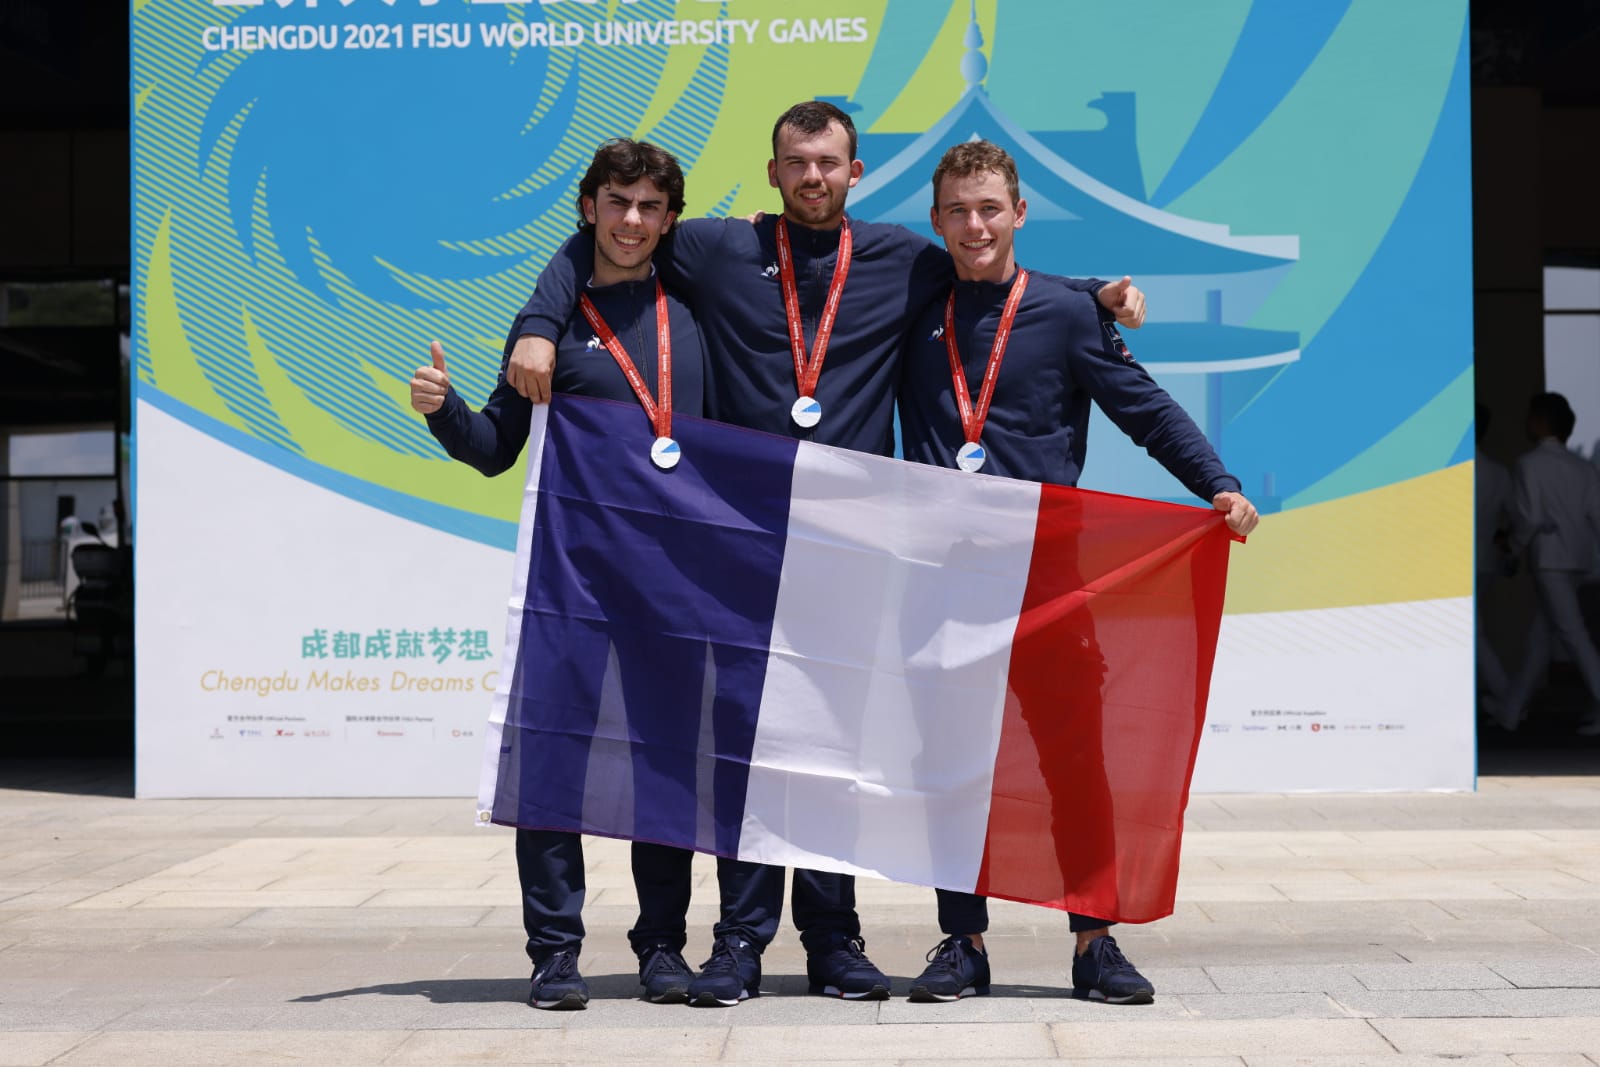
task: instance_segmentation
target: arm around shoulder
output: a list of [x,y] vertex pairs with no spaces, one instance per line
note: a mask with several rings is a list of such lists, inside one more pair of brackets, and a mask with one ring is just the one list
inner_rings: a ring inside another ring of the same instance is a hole
[[593,238],[584,233],[577,233],[567,240],[549,261],[537,280],[535,289],[518,315],[507,342],[508,355],[517,338],[529,334],[552,339],[559,337],[594,269]]

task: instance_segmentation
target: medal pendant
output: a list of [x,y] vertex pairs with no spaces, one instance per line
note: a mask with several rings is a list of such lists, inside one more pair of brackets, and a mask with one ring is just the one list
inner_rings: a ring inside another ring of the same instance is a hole
[[663,436],[655,439],[652,444],[650,451],[650,457],[653,464],[661,470],[666,471],[675,468],[681,458],[681,450],[677,442],[673,438]]
[[809,429],[818,425],[821,415],[821,407],[814,397],[802,396],[796,400],[791,409],[791,416],[796,425],[802,428]]
[[968,472],[977,472],[984,466],[986,459],[986,453],[981,444],[975,441],[967,441],[959,448],[956,458],[957,466],[962,470]]

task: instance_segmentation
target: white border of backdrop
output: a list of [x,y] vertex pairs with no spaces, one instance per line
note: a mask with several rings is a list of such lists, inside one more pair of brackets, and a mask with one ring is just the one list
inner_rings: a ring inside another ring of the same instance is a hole
[[1476,737],[1473,719],[1461,711],[1474,705],[1471,597],[1223,617],[1207,717],[1192,786],[1195,792],[1260,792],[1362,790],[1469,790],[1474,788]]
[[[136,793],[142,797],[222,796],[470,796],[476,784],[486,716],[500,659],[513,554],[404,520],[311,484],[240,452],[142,402],[137,405],[139,520],[137,635]],[[302,640],[317,628],[367,635],[403,627],[487,630],[488,658],[405,658],[304,658]]]
[[[478,777],[485,723],[500,658],[514,555],[393,516],[281,472],[142,403],[138,405],[139,566],[136,783],[139,796],[471,796]],[[1472,701],[1471,601],[1462,599],[1224,617],[1205,733],[1193,783],[1194,791],[1472,789],[1475,739],[1472,722],[1455,711]],[[307,659],[301,640],[316,628],[366,634],[404,626],[474,627],[489,632],[491,656],[481,660]],[[243,681],[239,690],[217,687],[219,671]],[[255,680],[285,682],[260,696]],[[324,670],[330,681],[312,689],[312,675]],[[332,686],[349,675],[368,687]]]

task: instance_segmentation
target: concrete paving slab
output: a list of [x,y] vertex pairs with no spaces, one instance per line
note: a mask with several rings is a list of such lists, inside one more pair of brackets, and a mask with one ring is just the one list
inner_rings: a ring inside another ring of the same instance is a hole
[[1573,1017],[1558,1019],[1374,1019],[1370,1024],[1398,1051],[1450,1056],[1483,1052],[1498,1052],[1510,1055],[1559,1053],[1594,1056],[1600,1053],[1600,1029],[1594,1018]]
[[1485,992],[1474,990],[1424,990],[1405,989],[1355,993],[1340,993],[1334,999],[1347,1014],[1365,1018],[1420,1018],[1491,1017],[1517,1014],[1491,1000]]
[[360,909],[353,906],[339,907],[262,907],[239,922],[238,926],[298,930],[319,927],[333,927],[347,929],[353,926],[394,929],[421,925],[434,928],[455,926],[464,927],[475,926],[484,919],[486,909],[479,907],[440,907],[424,909]]
[[871,1060],[934,1059],[942,1057],[962,1062],[1054,1059],[1058,1053],[1049,1024],[999,1022],[926,1024],[881,1023],[871,1027],[731,1027],[721,1057],[725,1063],[789,1063],[800,1060],[859,1058]]
[[1348,1018],[1355,1014],[1342,1005],[1342,998],[1335,998],[1325,993],[1263,993],[1247,997],[1225,994],[1187,994],[1175,999],[1183,1006],[1185,1017],[1197,1019],[1247,1019]]
[[460,1063],[608,1063],[647,1062],[704,1064],[721,1060],[730,1034],[726,1027],[689,1030],[654,1027],[639,1029],[610,1028],[602,1030],[549,1029],[496,1031],[472,1030],[436,1030],[415,1032],[383,1062],[397,1065],[426,1065]]
[[[1442,942],[1438,943],[1419,943],[1397,946],[1397,950],[1408,962],[1442,965],[1482,961],[1486,954],[1481,944],[1475,951],[1469,942]],[[1584,951],[1581,947],[1566,941],[1552,941],[1512,947],[1508,946],[1503,951],[1516,953],[1523,956],[1554,961],[1570,959],[1576,952]]]
[[18,894],[0,902],[0,912],[19,910],[29,911],[50,910],[67,907],[94,894],[91,890],[63,891],[42,888],[38,890]]
[[886,1002],[878,1009],[877,1020],[886,1023],[917,1025],[952,1025],[984,1022],[1033,1023],[1040,1021],[1038,1011],[1043,1005],[1025,995],[1008,995],[1003,991],[989,996],[971,997],[948,1003],[912,1003],[904,999],[897,999]]
[[[308,1004],[286,1004],[267,1011],[254,1028],[263,1032],[304,1031],[349,1032],[377,1029],[404,1031],[417,1030],[424,1006],[411,1001],[386,998],[356,1005],[339,1002]],[[249,1011],[261,1010],[262,1005],[252,999],[245,999],[240,1002]]]
[[[1100,1057],[1085,1057],[1062,1055],[1057,1062],[1068,1063],[1076,1067],[1126,1067],[1131,1062],[1136,1062],[1143,1067],[1244,1067],[1245,1062],[1241,1057],[1225,1056],[1142,1057],[1134,1061],[1124,1058]],[[902,1061],[899,1067],[935,1067],[941,1061]],[[950,1061],[943,1061],[943,1067],[948,1067]]]
[[57,1032],[8,1032],[0,1046],[0,1067],[37,1067],[51,1062],[94,1035],[94,1031],[61,1031]]
[[1461,921],[1459,917],[1445,910],[1432,900],[1418,901],[1379,901],[1364,907],[1355,916],[1347,905],[1335,902],[1285,902],[1267,905],[1220,902],[1203,904],[1203,910],[1213,920],[1219,922],[1252,924],[1262,922],[1274,922],[1303,929],[1329,925],[1344,927],[1356,919],[1364,925],[1377,926],[1414,924],[1420,922]]
[[1520,988],[1542,988],[1559,987],[1600,989],[1600,958],[1556,961],[1539,961],[1517,960],[1498,962],[1491,965],[1494,971],[1513,985]]
[[1205,968],[1206,972],[1221,993],[1258,995],[1268,993],[1307,992],[1316,993],[1364,992],[1366,988],[1355,976],[1351,967],[1321,964],[1306,964],[1286,966],[1214,966]]
[[1205,969],[1200,967],[1163,967],[1141,966],[1141,971],[1161,995],[1207,994],[1221,992]]
[[122,1002],[92,1000],[81,996],[69,995],[58,999],[46,1001],[6,1003],[0,1013],[0,1025],[6,1031],[98,1031],[106,1028],[131,1009],[132,1005]]
[[[252,908],[226,909],[174,909],[141,910],[113,909],[102,911],[79,911],[73,917],[70,929],[86,931],[148,929],[191,930],[200,927],[224,928],[233,926],[254,913]],[[59,931],[62,920],[55,909],[23,913],[8,922],[0,918],[0,929],[11,931]]]
[[1404,964],[1385,965],[1361,965],[1352,969],[1356,979],[1370,990],[1451,990],[1509,988],[1512,984],[1486,966],[1471,964],[1448,965]]
[[1385,1056],[1396,1049],[1363,1019],[1241,1019],[1237,1020],[1165,1020],[1104,1023],[1057,1023],[1051,1029],[1063,1055],[1129,1058],[1178,1057],[1191,1053],[1248,1057],[1258,1055],[1344,1055]]
[[[1480,794],[1443,796],[1194,798],[1178,907],[1168,920],[1117,930],[1120,943],[1160,990],[1153,1006],[1119,1007],[1070,1000],[1065,972],[1072,941],[1060,912],[995,901],[990,941],[997,982],[993,995],[946,1005],[912,1005],[900,999],[938,935],[929,890],[861,880],[858,890],[871,955],[893,978],[897,1000],[859,1005],[805,996],[804,957],[788,924],[766,954],[762,997],[730,1011],[643,1003],[623,933],[636,913],[624,844],[597,841],[587,848],[591,888],[584,962],[595,996],[585,1013],[544,1013],[525,1007],[526,975],[510,833],[474,831],[464,801],[135,801],[109,796],[0,792],[0,886],[16,886],[0,921],[0,1049],[78,1057],[70,1062],[254,1063],[268,1053],[315,1062],[449,1062],[478,1055],[504,1062],[652,1062],[683,1033],[693,1037],[691,1060],[710,1051],[727,1062],[829,1063],[1071,1062],[1385,1064],[1530,1062],[1528,1067],[1593,1066],[1572,1034],[1599,1028],[1600,915],[1587,895],[1600,865],[1600,786],[1583,780],[1487,779]],[[715,914],[714,864],[700,857],[690,924],[690,962],[704,959]],[[1417,1047],[1384,1038],[1391,1024],[1475,1024],[1479,1030],[1395,1030]],[[134,1041],[62,1049],[56,1034]],[[1460,899],[1466,885],[1489,885],[1501,896]],[[151,900],[191,894],[189,907],[153,907]],[[8,1037],[45,1033],[41,1048]]]
[[1482,996],[1501,1014],[1519,1017],[1561,1017],[1570,1016],[1600,1019],[1600,989],[1588,988],[1545,988],[1539,989],[1497,990],[1483,991]]
[[9,1009],[17,1005],[46,1003],[57,1000],[79,987],[80,983],[77,979],[69,977],[29,977],[24,970],[14,976],[9,974],[0,978],[0,1025],[6,1020]]
[[[318,967],[300,969],[309,970],[319,977],[359,980],[386,980],[390,981],[425,980],[454,973],[468,956],[462,947],[442,949],[401,947],[390,944],[380,951],[350,952],[337,952],[326,957]],[[495,973],[505,973],[503,967]],[[281,965],[284,960],[274,961]]]
[[204,1043],[203,1034],[210,1031],[258,1030],[267,1028],[269,1019],[276,1009],[270,1006],[258,1005],[222,1005],[206,1002],[164,1002],[136,1004],[101,1027],[107,1031],[125,1030],[138,1031],[182,1031],[196,1034],[195,1043]]
[[[1174,931],[1166,935],[1158,955],[1154,950],[1137,957],[1138,961],[1170,966],[1197,966],[1209,968],[1225,958],[1230,965],[1258,968],[1286,968],[1306,965],[1306,960],[1317,960],[1317,965],[1346,967],[1357,964],[1406,962],[1405,942],[1371,943],[1349,939],[1327,940],[1295,935],[1293,931],[1283,930],[1277,938],[1253,940],[1246,936],[1232,937],[1237,931],[1202,938],[1188,931]],[[1571,955],[1571,949],[1563,943],[1558,945],[1561,955]]]
[[1452,1056],[1447,1059],[1432,1055],[1411,1055],[1392,1052],[1386,1055],[1370,1056],[1355,1056],[1343,1055],[1321,1056],[1268,1055],[1243,1057],[1246,1067],[1374,1067],[1378,1065],[1385,1067],[1517,1067],[1514,1058],[1499,1054],[1482,1054],[1466,1056]]
[[221,1063],[249,1064],[297,1062],[327,1066],[382,1063],[412,1036],[408,1031],[302,1032],[253,1030],[196,1032],[179,1030],[175,1031],[115,1031],[96,1034],[50,1063],[65,1065],[136,1067],[209,1067]]
[[[1562,939],[1550,926],[1519,914],[1507,915],[1507,908],[1500,907],[1500,920],[1470,916],[1432,919],[1420,917],[1412,921],[1421,938],[1432,941],[1467,940],[1482,943],[1545,942]],[[1536,916],[1549,902],[1523,901],[1510,911],[1514,913],[1526,912]],[[1441,899],[1433,902],[1441,909],[1458,907],[1462,902],[1449,899]]]

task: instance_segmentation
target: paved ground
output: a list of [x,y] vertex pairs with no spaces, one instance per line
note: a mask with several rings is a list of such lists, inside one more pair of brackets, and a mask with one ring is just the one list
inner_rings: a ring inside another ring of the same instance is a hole
[[[1486,777],[1476,795],[1210,796],[1192,802],[1177,914],[1118,938],[1159,988],[1155,1005],[1117,1008],[1068,1000],[1064,971],[1070,944],[1063,915],[997,904],[990,944],[998,984],[992,996],[946,1005],[908,1004],[902,995],[936,937],[930,891],[863,881],[859,889],[871,956],[896,978],[896,1000],[854,1005],[804,996],[803,958],[790,930],[768,951],[762,997],[730,1011],[652,1006],[636,999],[636,975],[622,935],[633,915],[624,846],[594,842],[585,971],[597,996],[585,1013],[544,1014],[522,1005],[526,981],[509,832],[474,830],[468,800],[130,801],[120,772],[0,762],[0,919],[0,1064],[439,1063],[970,1063],[1098,1062],[1218,1065],[1485,1064],[1554,1067],[1600,1065],[1600,778]],[[692,963],[704,956],[714,891],[709,863],[699,868]]]

